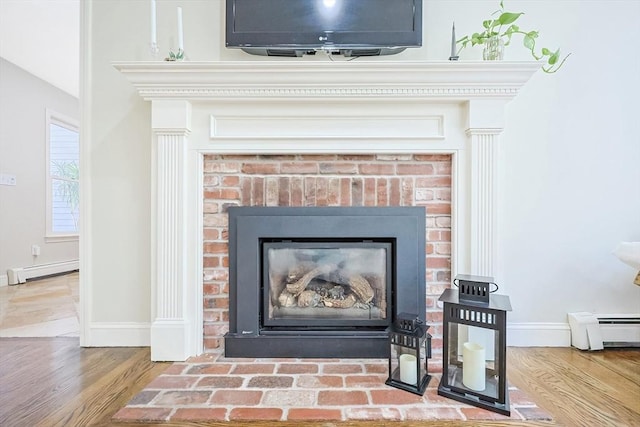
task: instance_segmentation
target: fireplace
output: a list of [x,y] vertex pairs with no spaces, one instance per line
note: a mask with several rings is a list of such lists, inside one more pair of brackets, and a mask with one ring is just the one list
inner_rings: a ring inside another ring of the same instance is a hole
[[229,317],[229,332],[225,337],[225,355],[232,357],[301,357],[386,358],[389,350],[386,330],[399,312],[415,313],[425,322],[425,208],[419,207],[230,207],[229,212]]
[[[204,157],[212,155],[323,155],[328,154],[397,156],[409,153],[451,155],[451,159],[450,272],[498,277],[499,137],[505,126],[505,106],[539,68],[538,62],[484,61],[309,61],[230,61],[170,63],[156,62],[135,62],[114,64],[151,105],[151,127],[153,153],[151,291],[152,319],[149,336],[152,360],[182,360],[218,346],[224,328],[206,325],[207,320],[225,322],[226,298],[205,298],[203,314],[203,298],[208,287],[219,293],[226,292],[225,285],[207,284],[207,256],[203,262],[203,248],[207,245],[226,251],[226,243],[206,243],[202,225],[208,207],[202,200]],[[428,306],[435,333],[442,313],[437,306]],[[448,284],[449,275],[433,285],[432,293],[441,293]],[[215,261],[226,268],[224,255],[216,255]],[[227,224],[221,220],[213,224],[223,229]],[[434,349],[438,349],[438,338],[434,335]],[[224,281],[226,272],[215,273]]]

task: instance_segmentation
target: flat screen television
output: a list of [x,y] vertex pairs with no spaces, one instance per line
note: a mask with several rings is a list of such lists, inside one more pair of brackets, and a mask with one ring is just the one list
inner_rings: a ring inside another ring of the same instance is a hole
[[422,0],[226,0],[226,46],[230,48],[240,48],[249,53],[261,55],[282,56],[300,56],[322,50],[333,53],[340,53],[346,56],[372,56],[398,53],[408,47],[418,47],[422,45]]

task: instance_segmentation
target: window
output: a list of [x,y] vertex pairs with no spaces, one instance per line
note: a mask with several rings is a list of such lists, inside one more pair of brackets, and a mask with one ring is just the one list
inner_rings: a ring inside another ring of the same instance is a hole
[[47,109],[47,240],[63,240],[73,238],[77,238],[79,229],[79,137],[78,126],[75,121]]

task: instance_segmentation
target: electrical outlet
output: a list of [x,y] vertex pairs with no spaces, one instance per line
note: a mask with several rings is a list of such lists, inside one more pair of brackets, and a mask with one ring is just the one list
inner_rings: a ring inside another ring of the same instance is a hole
[[36,244],[32,245],[32,255],[35,256],[39,256],[41,251],[41,249],[39,245],[34,245]]
[[0,174],[0,185],[15,186],[16,184],[16,176],[14,175],[6,174],[2,173],[4,174]]

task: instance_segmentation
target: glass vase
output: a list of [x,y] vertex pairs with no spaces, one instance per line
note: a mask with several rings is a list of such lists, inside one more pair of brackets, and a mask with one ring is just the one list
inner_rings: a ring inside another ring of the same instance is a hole
[[504,56],[504,42],[502,38],[498,36],[492,36],[486,40],[484,44],[483,55],[483,60],[503,60]]

